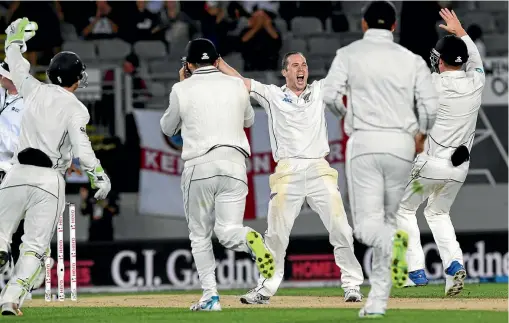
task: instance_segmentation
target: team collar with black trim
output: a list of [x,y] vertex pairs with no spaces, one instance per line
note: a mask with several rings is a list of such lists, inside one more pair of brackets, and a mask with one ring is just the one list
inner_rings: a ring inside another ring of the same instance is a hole
[[[284,92],[289,91],[295,95],[295,93],[288,88],[286,84],[282,86],[281,85],[281,90]],[[306,84],[306,86],[304,90],[302,91],[301,95],[309,91],[311,91],[311,87],[310,84]]]
[[207,66],[205,67],[201,67],[197,69],[193,72],[193,76],[195,74],[207,74],[220,72],[216,67],[212,66]]

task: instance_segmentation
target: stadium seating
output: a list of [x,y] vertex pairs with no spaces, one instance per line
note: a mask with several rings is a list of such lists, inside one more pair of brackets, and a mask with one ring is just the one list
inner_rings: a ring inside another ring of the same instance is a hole
[[154,61],[149,63],[149,70],[151,74],[152,75],[157,78],[156,74],[162,74],[177,75],[178,72],[182,66],[179,60],[173,60],[163,59],[165,60],[160,60]]
[[166,87],[164,83],[160,82],[152,82],[150,86],[150,90],[152,95],[152,99],[147,103],[147,108],[161,109],[165,109],[168,105],[169,97],[168,99],[168,94],[169,92]]
[[368,3],[361,1],[343,1],[341,4],[344,12],[350,15],[351,14],[361,14],[362,10],[366,5]]
[[164,43],[160,41],[139,41],[134,44],[134,51],[141,59],[148,60],[154,59],[165,58],[167,55],[166,47]]
[[274,23],[276,27],[282,35],[286,35],[288,32],[288,27],[286,21],[280,18],[276,18],[274,21]]
[[328,56],[335,53],[335,51],[341,47],[340,41],[337,37],[331,38],[333,37],[315,37],[308,40],[309,47],[309,53],[314,56],[321,55]]
[[122,61],[132,50],[131,45],[119,39],[113,39],[109,40],[100,40],[96,41],[100,61],[112,62],[116,62],[118,63]]
[[495,18],[493,20],[493,15],[487,12],[473,11],[469,11],[471,12],[466,13],[462,19],[463,25],[467,27],[472,24],[478,24],[486,34],[496,32]]
[[290,38],[286,40],[286,41],[283,45],[283,52],[295,51],[302,52],[305,56],[308,52],[307,47],[307,44],[305,40],[300,38]]
[[241,54],[237,53],[231,53],[224,58],[225,60],[228,64],[229,65],[235,69],[240,72],[242,72],[244,68],[244,62],[242,57]]
[[483,12],[487,12],[494,13],[504,12],[507,16],[508,5],[508,1],[477,1],[477,5],[479,10]]
[[346,46],[353,42],[357,40],[362,39],[363,35],[363,33],[361,32],[344,32],[342,33],[338,33],[341,44],[341,46]]
[[490,34],[492,35],[487,35],[483,37],[487,51],[487,56],[507,56],[508,52],[508,34]]
[[72,24],[66,23],[62,23],[61,26],[61,31],[62,37],[64,41],[75,41],[79,40],[77,32],[75,28]]
[[76,41],[67,41],[63,43],[62,47],[64,51],[72,51],[78,53],[81,59],[87,64],[94,63],[97,58],[96,49],[94,42]]
[[320,57],[316,57],[310,56],[307,60],[308,70],[311,72],[318,74],[326,74],[326,70],[325,68],[326,64],[324,59]]
[[323,33],[323,29],[322,22],[318,18],[312,17],[296,17],[291,20],[291,31],[294,37],[304,37],[308,36],[317,35]]

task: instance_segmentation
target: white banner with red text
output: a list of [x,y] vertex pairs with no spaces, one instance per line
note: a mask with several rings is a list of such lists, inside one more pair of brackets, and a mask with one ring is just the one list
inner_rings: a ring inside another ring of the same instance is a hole
[[[170,217],[178,217],[185,218],[184,214],[182,194],[180,184],[184,162],[180,157],[182,144],[180,136],[170,138],[164,135],[160,128],[160,121],[163,111],[135,109],[134,114],[140,139],[141,155],[139,197],[138,210],[140,214]],[[265,218],[267,214],[270,191],[268,183],[269,176],[274,170],[275,166],[270,145],[267,115],[262,109],[255,109],[255,124],[246,131],[251,147],[252,155],[248,160],[248,181],[249,191],[246,203],[245,219]],[[326,115],[330,152],[327,158],[332,167],[339,171],[339,181],[338,185],[342,193],[346,192],[346,179],[344,171],[344,156],[346,141],[346,137],[337,118],[327,110]],[[303,205],[303,212],[312,212],[307,205]],[[346,194],[342,194],[344,199],[348,198]]]

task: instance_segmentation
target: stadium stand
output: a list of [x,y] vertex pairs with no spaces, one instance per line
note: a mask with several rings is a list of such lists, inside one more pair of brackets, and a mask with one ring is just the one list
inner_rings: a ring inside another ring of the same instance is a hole
[[[140,63],[136,73],[142,73],[151,96],[146,107],[163,109],[171,86],[176,82],[176,74],[180,66],[180,59],[189,40],[201,36],[202,21],[207,13],[207,2],[202,2],[202,13],[197,9],[200,5],[196,3],[191,6],[181,6],[174,18],[168,19],[167,2],[151,18],[151,28],[156,27],[163,30],[163,37],[137,39],[133,40],[131,36],[123,39],[122,30],[130,30],[129,14],[124,19],[119,15],[105,15],[118,25],[119,30],[114,39],[85,40],[78,31],[83,28],[75,13],[80,11],[81,2],[75,2],[75,6],[62,5],[61,35],[64,40],[62,49],[76,51],[89,66],[104,64],[122,66],[123,59],[132,52],[139,57]],[[297,5],[286,4],[262,9],[268,13],[283,42],[280,54],[289,51],[299,51],[308,56],[308,64],[313,75],[324,75],[338,48],[345,46],[362,37],[361,25],[362,9],[367,2],[355,1],[327,2],[321,1],[322,9],[312,10],[303,4]],[[458,12],[465,26],[476,24],[482,27],[483,35],[481,41],[485,44],[488,56],[500,56],[507,55],[507,8],[507,1],[473,1],[471,2],[443,2]],[[216,34],[223,33],[229,37],[233,51],[225,55],[225,59],[242,73],[245,65],[240,50],[240,36],[242,31],[249,27],[252,13],[259,9],[244,6],[236,2],[221,2],[217,16],[219,22],[227,18],[233,28],[226,30],[215,30]],[[132,3],[112,1],[108,3],[114,13],[132,9]],[[34,70],[42,71],[47,60],[44,53],[39,53],[39,61],[42,65]],[[398,24],[393,38],[398,42],[402,24]],[[393,2],[400,14],[403,6],[402,1]],[[277,68],[272,76],[263,75],[275,80],[279,77]],[[439,35],[443,35],[443,31],[437,27],[441,21],[436,21],[436,29]],[[44,79],[44,73],[38,74]],[[2,21],[5,26],[9,21]],[[103,75],[108,70],[102,70]]]

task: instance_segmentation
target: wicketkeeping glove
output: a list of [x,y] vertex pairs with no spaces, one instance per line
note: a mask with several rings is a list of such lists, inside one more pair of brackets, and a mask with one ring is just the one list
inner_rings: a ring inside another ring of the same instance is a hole
[[22,53],[24,53],[27,49],[26,42],[30,39],[35,36],[36,31],[38,30],[38,26],[36,22],[31,22],[26,18],[18,19],[11,23],[5,31],[7,36],[5,43],[5,51],[10,45],[14,44],[19,45]]
[[105,199],[111,189],[111,183],[109,177],[105,173],[101,165],[97,165],[93,171],[87,171],[87,175],[90,181],[92,189],[98,189],[94,196],[97,200]]

